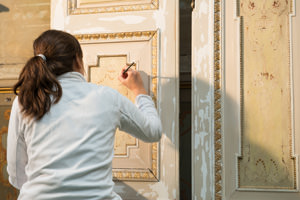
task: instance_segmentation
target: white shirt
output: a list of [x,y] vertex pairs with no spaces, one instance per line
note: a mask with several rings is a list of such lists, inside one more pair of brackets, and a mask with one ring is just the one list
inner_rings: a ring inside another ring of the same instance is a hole
[[114,183],[112,179],[112,165],[115,131],[117,127],[146,142],[156,142],[161,138],[161,123],[151,97],[142,94],[136,97],[136,106],[125,97],[111,88],[88,83],[80,73],[70,72],[57,77],[63,89],[63,95],[59,102],[51,107],[50,111],[39,121],[30,120],[22,117],[17,97],[12,106],[8,132],[7,156],[9,180],[12,185],[20,190],[19,200],[77,200],[121,199],[113,190]]

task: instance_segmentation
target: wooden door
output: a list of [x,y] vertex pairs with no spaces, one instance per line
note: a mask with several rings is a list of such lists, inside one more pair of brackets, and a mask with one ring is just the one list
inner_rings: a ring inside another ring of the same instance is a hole
[[117,79],[118,74],[123,66],[133,61],[137,62],[134,68],[141,72],[146,88],[155,102],[163,124],[163,135],[160,143],[145,143],[123,132],[117,131],[115,142],[115,156],[113,162],[113,176],[116,183],[115,191],[125,199],[179,199],[178,168],[178,90],[178,1],[168,0],[70,0],[52,0],[51,5],[51,28],[63,30],[75,35],[80,42],[84,53],[84,63],[87,81],[113,87],[133,101],[132,95]]
[[299,87],[300,73],[299,69],[300,59],[300,25],[299,20],[300,4],[294,0],[239,0],[235,1],[215,0],[195,0],[192,23],[193,34],[192,39],[192,118],[192,167],[192,175],[193,199],[240,200],[295,200],[300,198],[299,187],[299,168],[300,126],[299,122],[300,92]]
[[299,19],[300,6],[293,0],[241,0],[234,4],[226,2],[225,6],[226,20],[224,29],[225,33],[225,66],[224,81],[225,85],[224,108],[224,174],[223,190],[225,199],[248,200],[252,199],[269,200],[292,200],[300,198],[299,187],[299,162],[298,158],[300,141],[299,122],[299,107],[300,103],[299,94],[299,62],[299,32],[300,28]]

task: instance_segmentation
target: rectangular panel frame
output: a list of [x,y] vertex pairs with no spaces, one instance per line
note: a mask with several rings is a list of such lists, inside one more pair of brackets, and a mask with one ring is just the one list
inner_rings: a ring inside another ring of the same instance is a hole
[[97,3],[93,3],[91,7],[81,7],[77,0],[68,0],[68,11],[69,15],[91,14],[100,13],[109,13],[122,12],[135,11],[150,10],[154,10],[159,8],[159,0],[150,0],[150,3],[144,3],[128,4],[130,5],[123,4],[107,6],[101,6],[100,2],[98,6]]

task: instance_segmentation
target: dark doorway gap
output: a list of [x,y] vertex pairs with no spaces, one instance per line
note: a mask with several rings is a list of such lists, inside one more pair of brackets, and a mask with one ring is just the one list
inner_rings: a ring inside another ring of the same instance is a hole
[[180,200],[191,200],[192,198],[191,189],[192,191],[191,174],[191,33],[191,20],[192,10],[191,6],[192,0],[180,0],[180,100],[179,133],[179,147],[180,167],[179,171],[180,183]]

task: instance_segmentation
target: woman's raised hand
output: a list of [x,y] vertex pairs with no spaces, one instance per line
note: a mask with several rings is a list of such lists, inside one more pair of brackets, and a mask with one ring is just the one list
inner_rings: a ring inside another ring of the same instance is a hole
[[132,91],[135,96],[139,95],[140,94],[147,94],[146,90],[144,87],[143,82],[141,76],[139,72],[130,68],[127,72],[124,73],[127,67],[124,67],[121,72],[118,78],[120,82],[124,85],[130,90]]

